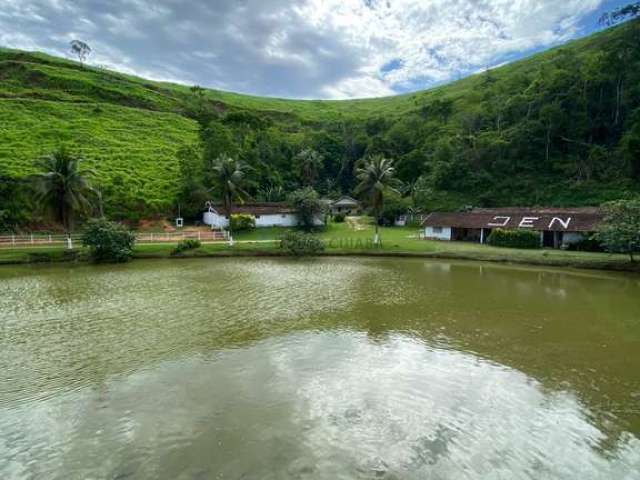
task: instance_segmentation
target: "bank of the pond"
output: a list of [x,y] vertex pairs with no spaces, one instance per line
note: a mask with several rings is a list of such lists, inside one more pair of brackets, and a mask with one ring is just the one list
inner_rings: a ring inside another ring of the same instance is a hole
[[[322,256],[387,257],[410,257],[480,261],[571,268],[622,271],[640,273],[640,262],[631,263],[627,256],[601,253],[573,252],[554,250],[529,250],[498,248],[482,245],[462,243],[450,243],[410,239],[401,242],[385,240],[383,236],[382,247],[375,247],[355,239],[344,239],[340,242],[332,242],[328,239],[324,239],[327,247]],[[261,240],[255,241],[238,239],[233,246],[224,243],[210,243],[178,255],[172,255],[174,244],[142,244],[135,246],[134,259],[169,259],[258,256],[283,256],[287,254],[279,249],[278,242]],[[73,251],[68,251],[61,248],[21,248],[0,250],[0,264],[54,263],[61,262],[83,262],[88,260],[87,251],[81,248]]]

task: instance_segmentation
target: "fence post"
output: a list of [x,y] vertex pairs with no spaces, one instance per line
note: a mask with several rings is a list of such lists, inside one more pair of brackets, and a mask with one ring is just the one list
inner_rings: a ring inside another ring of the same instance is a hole
[[12,245],[15,246],[15,234],[12,234]]
[[48,243],[51,244],[52,242],[52,237],[50,233],[48,236]]
[[153,242],[153,233],[150,233],[150,242]]
[[31,244],[35,243],[34,242],[33,232],[32,234],[31,232],[30,239]]
[[202,232],[198,231],[198,241],[201,241],[201,233]]

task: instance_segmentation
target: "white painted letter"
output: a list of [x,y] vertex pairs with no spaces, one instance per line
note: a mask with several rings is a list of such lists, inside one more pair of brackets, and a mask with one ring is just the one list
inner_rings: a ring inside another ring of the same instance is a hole
[[538,218],[540,217],[523,217],[519,225],[519,228],[532,228],[534,227],[533,222],[540,219]]
[[566,230],[569,226],[570,223],[572,219],[571,217],[567,218],[566,221],[564,221],[558,217],[554,217],[551,221],[548,227],[550,230],[556,221],[560,223],[563,227]]
[[493,219],[494,223],[488,223],[487,226],[492,227],[502,227],[506,226],[509,222],[511,218],[512,217],[502,216],[494,216]]

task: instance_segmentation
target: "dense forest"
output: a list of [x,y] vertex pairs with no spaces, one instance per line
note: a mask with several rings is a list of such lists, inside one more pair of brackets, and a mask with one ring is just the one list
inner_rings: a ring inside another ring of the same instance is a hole
[[[640,20],[634,20],[509,65],[487,71],[436,89],[388,98],[347,101],[303,101],[261,98],[144,80],[40,54],[0,49],[0,230],[43,221],[29,189],[29,176],[37,172],[36,159],[63,144],[83,157],[110,217],[135,221],[148,216],[174,215],[179,203],[184,215],[196,217],[206,200],[217,196],[211,188],[211,164],[221,153],[240,159],[248,166],[250,183],[247,189],[253,199],[265,201],[283,200],[288,193],[310,182],[324,197],[354,192],[354,169],[367,155],[380,154],[394,160],[406,205],[427,211],[475,206],[539,205],[562,206],[596,205],[608,200],[631,197],[640,194]],[[310,176],[304,158],[313,151],[317,170]]]

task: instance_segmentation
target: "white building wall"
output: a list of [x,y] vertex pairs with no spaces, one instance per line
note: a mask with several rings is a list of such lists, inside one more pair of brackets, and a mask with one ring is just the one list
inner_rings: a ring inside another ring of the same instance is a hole
[[261,215],[258,217],[256,217],[256,227],[270,227],[274,226],[285,227],[292,227],[297,225],[297,215],[289,213],[285,214],[275,214]]
[[224,218],[226,217],[215,212],[208,211],[203,213],[203,223],[217,228],[226,228],[228,225],[228,219]]
[[[256,217],[256,227],[271,227],[275,226],[282,227],[292,227],[297,226],[298,222],[297,214],[293,213],[287,213],[283,214],[269,214]],[[224,215],[220,215],[214,212],[204,212],[203,217],[203,223],[218,228],[227,228],[229,223],[228,219]],[[315,225],[320,226],[324,224],[322,216],[318,216],[315,220]]]
[[450,227],[440,227],[440,231],[433,231],[439,227],[433,227],[429,226],[425,228],[425,237],[429,239],[444,240],[448,241],[451,240],[452,230]]
[[578,232],[564,232],[562,237],[562,241],[563,245],[567,245],[577,243],[584,239],[585,237],[586,236],[582,233]]

